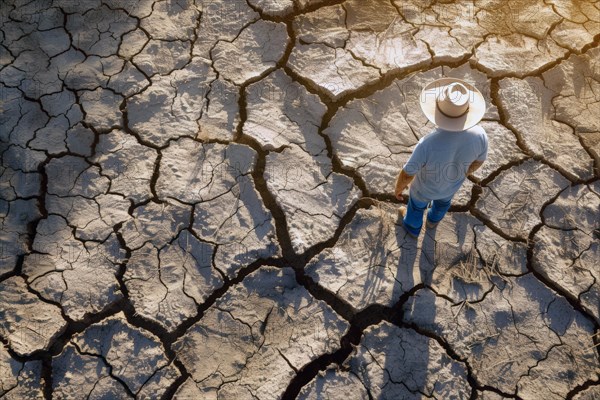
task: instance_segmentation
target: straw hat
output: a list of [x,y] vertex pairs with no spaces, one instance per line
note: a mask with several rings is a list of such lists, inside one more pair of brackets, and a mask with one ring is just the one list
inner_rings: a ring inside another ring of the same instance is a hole
[[467,82],[454,78],[441,78],[430,83],[422,90],[420,101],[421,108],[426,117],[433,123],[444,130],[453,131],[460,131],[465,130],[474,126],[482,119],[486,109],[485,101],[482,94],[473,86]]

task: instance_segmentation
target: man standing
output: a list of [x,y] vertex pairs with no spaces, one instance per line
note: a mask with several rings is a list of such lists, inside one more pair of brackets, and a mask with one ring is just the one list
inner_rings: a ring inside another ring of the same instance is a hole
[[420,105],[425,115],[436,127],[433,131],[419,140],[411,156],[402,169],[396,181],[395,194],[398,200],[403,200],[402,191],[410,184],[409,198],[407,207],[401,205],[399,212],[403,219],[403,226],[412,237],[418,237],[423,223],[423,213],[431,201],[432,205],[427,215],[427,227],[433,227],[444,217],[450,206],[453,195],[459,190],[467,175],[478,169],[487,158],[488,140],[484,129],[477,125],[485,113],[485,101],[482,95],[475,87],[464,81],[452,78],[442,78],[428,84],[421,93]]

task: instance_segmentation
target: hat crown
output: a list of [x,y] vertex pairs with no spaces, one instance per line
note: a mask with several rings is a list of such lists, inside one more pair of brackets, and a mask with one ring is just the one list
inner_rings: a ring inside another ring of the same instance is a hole
[[469,110],[469,104],[470,92],[463,84],[456,82],[448,85],[440,92],[438,97],[436,100],[437,106],[444,115],[455,118],[463,115]]
[[466,130],[476,125],[484,116],[486,109],[486,104],[483,96],[476,87],[466,81],[456,78],[444,77],[435,80],[425,85],[421,92],[420,106],[427,119],[434,124],[444,130],[457,132]]

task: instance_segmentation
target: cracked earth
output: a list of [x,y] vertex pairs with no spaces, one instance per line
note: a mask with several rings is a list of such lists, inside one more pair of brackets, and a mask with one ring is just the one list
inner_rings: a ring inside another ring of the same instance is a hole
[[[597,400],[600,390],[600,0],[483,1],[339,0],[2,0],[0,18],[0,399],[340,399],[553,399]],[[489,107],[481,124],[489,136],[489,159],[464,183],[444,221],[415,240],[402,229],[393,192],[394,179],[419,139],[433,129],[419,109],[419,92],[426,83],[444,75],[468,80],[482,91]]]

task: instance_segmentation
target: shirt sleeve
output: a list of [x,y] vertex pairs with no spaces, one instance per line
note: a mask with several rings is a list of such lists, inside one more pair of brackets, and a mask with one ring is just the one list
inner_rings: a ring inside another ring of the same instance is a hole
[[488,151],[488,140],[486,132],[481,127],[482,149],[478,157],[477,156],[477,161],[478,161],[482,162],[486,160]]
[[426,145],[423,141],[423,138],[421,138],[415,147],[410,157],[403,167],[404,172],[409,175],[413,176],[418,173],[421,168],[425,165],[426,159]]

